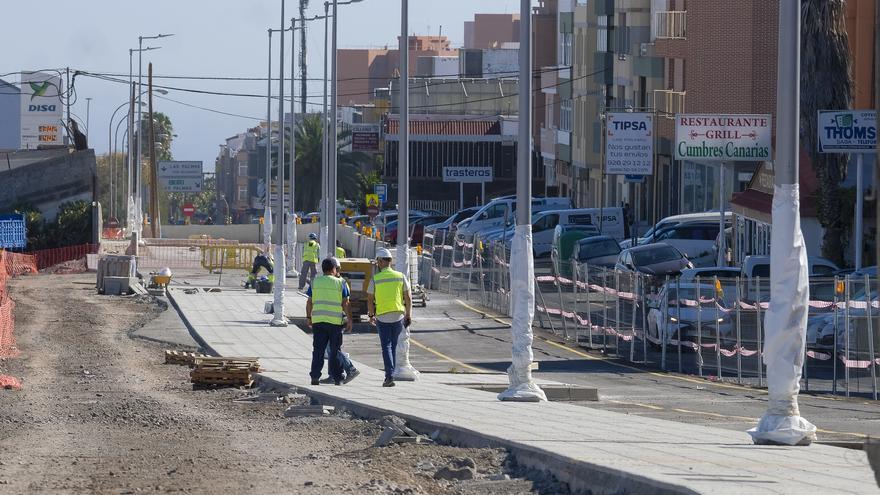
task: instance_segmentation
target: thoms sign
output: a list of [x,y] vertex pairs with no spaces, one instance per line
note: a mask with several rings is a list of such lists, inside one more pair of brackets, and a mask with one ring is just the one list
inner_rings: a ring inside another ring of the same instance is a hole
[[772,115],[737,115],[680,114],[675,116],[676,124],[675,159],[701,162],[706,161],[766,161],[772,159]]
[[877,131],[876,112],[872,110],[855,110],[851,111],[818,111],[818,124],[819,152],[830,153],[865,152],[875,150],[877,145]]

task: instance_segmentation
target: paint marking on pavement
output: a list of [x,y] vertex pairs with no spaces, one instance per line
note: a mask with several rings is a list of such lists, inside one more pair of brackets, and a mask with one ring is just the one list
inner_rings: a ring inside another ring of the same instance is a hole
[[623,401],[616,400],[606,399],[606,402],[615,403],[615,404],[635,406],[646,408],[654,410],[664,410],[664,408],[662,407],[648,404],[631,402]]
[[[586,359],[605,362],[611,365],[621,367],[629,370],[652,375],[657,377],[673,379],[698,384],[702,386],[710,385],[715,387],[735,389],[759,394],[766,395],[766,391],[738,385],[712,382],[701,379],[697,379],[681,376],[649,371],[624,364],[606,357],[600,357],[591,355],[542,337],[535,337],[539,340],[551,345],[568,351]],[[501,318],[479,309],[475,308],[460,300],[456,300],[464,307],[495,321],[507,325],[511,323],[502,320]]]
[[470,365],[446,355],[427,346],[419,342],[414,339],[410,338],[410,342],[415,345],[443,359],[475,372],[485,374],[495,374],[495,372]]

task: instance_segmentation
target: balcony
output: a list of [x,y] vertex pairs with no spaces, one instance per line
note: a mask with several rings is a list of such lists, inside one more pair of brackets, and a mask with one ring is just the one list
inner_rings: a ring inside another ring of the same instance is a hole
[[652,106],[659,116],[671,119],[677,114],[685,112],[685,102],[686,92],[682,91],[664,90],[654,90],[652,94],[653,98],[653,102]]
[[686,39],[687,11],[661,11],[655,13],[654,22],[652,28],[654,32],[654,38],[664,40],[682,40]]
[[553,128],[540,128],[541,154],[544,158],[555,159],[556,155],[557,134],[557,130]]

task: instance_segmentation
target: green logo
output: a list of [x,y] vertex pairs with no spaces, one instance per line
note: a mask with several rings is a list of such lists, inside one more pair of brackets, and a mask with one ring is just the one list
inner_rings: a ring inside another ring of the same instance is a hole
[[45,81],[41,82],[28,82],[32,90],[31,101],[36,97],[43,97],[47,91],[49,87],[55,87],[58,94],[60,94],[60,91],[55,84],[50,81]]
[[849,128],[853,127],[853,114],[849,113],[845,114],[835,115],[835,122],[838,128]]

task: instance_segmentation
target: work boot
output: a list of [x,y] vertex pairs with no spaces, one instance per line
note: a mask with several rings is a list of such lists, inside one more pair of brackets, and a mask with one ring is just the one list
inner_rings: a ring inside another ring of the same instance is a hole
[[317,378],[312,378],[311,381],[311,385],[319,385],[320,383],[319,379]]
[[392,378],[386,378],[382,386],[385,387],[394,387],[395,385],[395,383]]

